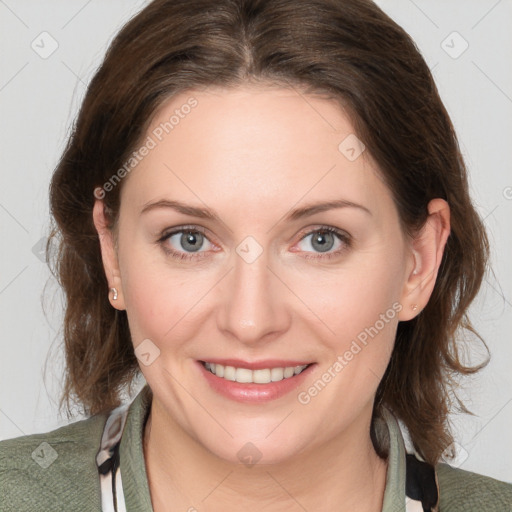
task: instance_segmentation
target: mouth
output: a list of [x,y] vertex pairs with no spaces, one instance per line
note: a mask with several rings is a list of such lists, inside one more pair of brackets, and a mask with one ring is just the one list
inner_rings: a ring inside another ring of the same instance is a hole
[[300,365],[286,366],[278,366],[254,369],[204,361],[200,361],[206,370],[210,372],[214,375],[225,380],[235,382],[247,384],[267,384],[273,382],[277,382],[292,378],[302,372],[314,363]]
[[256,363],[249,363],[237,360],[208,361],[196,360],[197,368],[211,390],[216,394],[234,401],[247,404],[261,404],[275,400],[286,395],[290,395],[292,391],[297,389],[314,370],[318,363],[308,363],[301,361],[263,361]]

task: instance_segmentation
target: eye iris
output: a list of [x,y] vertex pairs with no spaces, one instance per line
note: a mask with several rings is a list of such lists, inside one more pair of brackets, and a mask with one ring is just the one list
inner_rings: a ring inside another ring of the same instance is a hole
[[[317,231],[317,234],[313,236],[312,243],[313,247],[321,252],[325,252],[331,249],[333,245],[334,241],[333,234],[327,231]],[[318,247],[315,246],[315,243],[321,244]],[[332,240],[326,242],[326,238]]]
[[201,246],[202,244],[202,234],[200,233],[188,231],[183,233],[180,240],[181,244],[184,249],[196,252]]

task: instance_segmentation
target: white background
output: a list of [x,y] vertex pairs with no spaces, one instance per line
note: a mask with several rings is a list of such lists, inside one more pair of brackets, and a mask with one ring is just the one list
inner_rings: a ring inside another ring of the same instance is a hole
[[[108,44],[121,26],[147,2],[142,1],[56,0],[42,2],[34,0],[0,0],[0,131],[0,231],[1,239],[0,262],[0,439],[52,430],[69,422],[68,418],[58,416],[57,403],[60,396],[63,360],[59,331],[62,317],[60,292],[45,265],[37,256],[38,242],[48,234],[48,185],[88,82],[101,60]],[[472,320],[490,348],[493,358],[486,369],[467,381],[460,394],[476,416],[456,415],[452,418],[460,455],[453,465],[512,482],[512,344],[510,338],[512,311],[512,174],[511,167],[512,119],[512,43],[512,0],[378,0],[378,4],[413,37],[433,72],[443,100],[454,122],[470,172],[472,195],[490,233],[494,275],[489,276],[472,310]],[[43,58],[31,48],[32,43],[49,52],[53,39],[59,46],[48,58]],[[486,353],[476,341],[472,344],[471,359],[476,363]],[[46,313],[42,309],[43,294]]]

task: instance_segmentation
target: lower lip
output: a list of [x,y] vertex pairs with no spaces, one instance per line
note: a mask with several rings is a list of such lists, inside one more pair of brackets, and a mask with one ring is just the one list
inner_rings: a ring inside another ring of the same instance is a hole
[[196,361],[202,374],[213,389],[220,394],[235,401],[246,403],[262,403],[277,399],[296,389],[300,385],[313,369],[315,363],[311,364],[299,374],[292,377],[275,382],[271,382],[266,384],[248,383],[239,383],[235,381],[230,381],[215,375],[205,368],[200,361]]

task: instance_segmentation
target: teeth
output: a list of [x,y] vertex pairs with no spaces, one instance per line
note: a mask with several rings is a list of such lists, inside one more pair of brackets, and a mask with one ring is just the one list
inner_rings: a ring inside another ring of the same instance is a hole
[[256,383],[263,384],[280,381],[289,378],[302,372],[308,365],[290,367],[252,370],[244,368],[236,368],[232,366],[225,366],[218,364],[205,362],[204,366],[215,375],[224,379],[241,383]]

